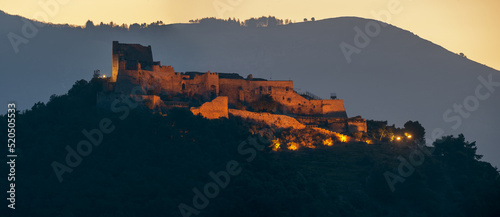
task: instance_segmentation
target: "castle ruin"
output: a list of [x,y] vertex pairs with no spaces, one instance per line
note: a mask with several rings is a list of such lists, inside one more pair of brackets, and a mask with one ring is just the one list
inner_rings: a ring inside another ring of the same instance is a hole
[[136,87],[140,87],[144,95],[139,97],[147,99],[153,99],[153,103],[148,106],[152,108],[158,107],[160,103],[164,107],[190,107],[189,103],[181,99],[198,99],[204,102],[210,101],[220,96],[227,97],[226,110],[228,105],[245,105],[256,101],[265,96],[271,96],[273,100],[279,104],[279,112],[294,118],[307,126],[322,127],[338,132],[351,132],[361,131],[366,132],[366,121],[360,117],[348,118],[342,99],[321,99],[309,93],[301,94],[294,91],[293,81],[273,81],[257,78],[250,75],[246,78],[234,73],[218,73],[209,71],[205,73],[195,72],[176,72],[172,66],[162,66],[160,62],[153,61],[151,45],[147,47],[137,44],[125,44],[114,41],[112,58],[113,62],[112,76],[108,81],[107,88],[109,92],[100,96],[100,103],[104,103],[111,98],[113,93],[129,93]]

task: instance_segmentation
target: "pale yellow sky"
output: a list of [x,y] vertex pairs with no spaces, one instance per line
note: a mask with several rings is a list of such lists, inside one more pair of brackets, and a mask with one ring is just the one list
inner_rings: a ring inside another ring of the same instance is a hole
[[82,25],[89,19],[95,23],[112,21],[119,24],[149,23],[161,20],[165,23],[184,23],[192,19],[207,17],[217,17],[222,18],[235,17],[243,20],[248,18],[271,15],[284,19],[288,18],[298,22],[314,16],[317,20],[342,16],[354,16],[368,18],[376,18],[371,14],[390,10],[390,4],[399,4],[399,11],[392,11],[390,23],[410,31],[455,53],[463,52],[471,59],[487,65],[496,69],[500,69],[500,25],[499,0],[351,0],[312,0],[308,1],[290,0],[140,0],[30,0],[22,0],[14,1],[0,0],[0,9],[10,14],[15,14],[30,18],[36,18],[37,13],[48,14],[48,21],[54,23],[65,23]]

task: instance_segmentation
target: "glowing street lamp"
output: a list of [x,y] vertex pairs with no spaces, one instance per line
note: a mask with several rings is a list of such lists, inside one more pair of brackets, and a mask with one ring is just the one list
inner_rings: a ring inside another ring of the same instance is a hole
[[405,133],[405,136],[409,139],[413,138],[412,137],[412,135],[408,133]]

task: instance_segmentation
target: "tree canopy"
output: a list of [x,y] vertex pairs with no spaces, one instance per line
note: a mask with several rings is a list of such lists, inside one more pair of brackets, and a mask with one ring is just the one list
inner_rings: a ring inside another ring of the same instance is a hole
[[[16,128],[19,156],[17,166],[21,172],[17,173],[16,212],[21,216],[52,216],[59,217],[94,216],[182,216],[178,204],[192,204],[194,188],[203,189],[206,184],[214,181],[208,173],[225,170],[227,163],[233,160],[240,163],[241,174],[231,177],[228,185],[200,211],[199,216],[447,216],[500,216],[500,182],[498,170],[488,163],[480,161],[475,142],[467,142],[464,136],[447,136],[434,143],[434,152],[425,155],[422,163],[414,167],[414,172],[397,185],[395,191],[391,192],[383,175],[387,170],[397,173],[401,157],[411,159],[415,147],[379,142],[369,144],[358,142],[339,144],[312,149],[304,148],[297,151],[273,152],[270,147],[240,155],[238,147],[253,138],[262,126],[234,117],[227,119],[209,120],[193,115],[187,110],[174,109],[164,116],[147,110],[133,109],[127,118],[120,119],[121,115],[95,107],[96,94],[101,90],[103,79],[96,78],[88,82],[84,80],[77,81],[68,93],[60,96],[53,95],[48,103],[36,103],[31,109],[18,114]],[[64,162],[68,152],[65,147],[77,148],[78,142],[86,138],[82,131],[96,129],[104,118],[110,119],[115,130],[108,134],[103,134],[102,142],[71,172],[63,174],[64,182],[59,182],[51,166],[54,161]],[[369,128],[377,138],[386,138],[389,131],[399,133],[398,129],[383,122],[370,121]],[[298,136],[294,131],[269,129],[268,133],[290,137]],[[418,122],[411,122],[404,129],[420,129]],[[0,131],[7,131],[6,124],[1,124]],[[7,116],[2,115],[0,122],[6,123]],[[6,163],[0,166],[5,171],[9,170]],[[254,158],[250,163],[246,160],[251,154]],[[304,140],[309,139],[304,135],[299,135]]]

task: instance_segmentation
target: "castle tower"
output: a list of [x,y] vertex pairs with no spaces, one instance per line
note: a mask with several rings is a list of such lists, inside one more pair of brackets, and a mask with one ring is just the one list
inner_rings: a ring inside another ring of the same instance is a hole
[[112,82],[116,82],[117,74],[118,76],[119,63],[119,59],[120,55],[118,51],[117,52],[118,43],[119,45],[118,41],[113,41],[112,50],[112,76],[111,80]]
[[119,70],[120,61],[127,61],[131,63],[136,62],[140,64],[143,69],[152,69],[154,64],[153,59],[151,46],[146,47],[138,44],[122,44],[117,41],[113,41],[112,50],[112,76],[111,81],[116,82]]

